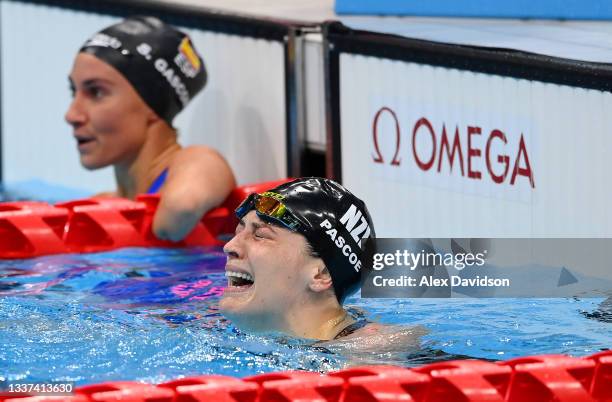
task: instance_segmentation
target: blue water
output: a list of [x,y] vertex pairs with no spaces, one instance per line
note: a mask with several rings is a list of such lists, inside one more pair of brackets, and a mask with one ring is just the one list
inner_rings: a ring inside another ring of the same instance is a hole
[[349,348],[319,348],[310,346],[312,342],[280,336],[257,336],[241,332],[219,314],[217,307],[220,290],[226,283],[223,273],[224,257],[218,248],[178,250],[158,249],[125,249],[112,252],[83,255],[59,255],[19,261],[0,261],[0,380],[73,381],[81,384],[114,380],[138,380],[157,383],[179,377],[210,373],[241,376],[281,370],[302,369],[323,372],[340,369],[353,364],[383,363],[410,366],[438,360],[467,356],[495,360],[535,354],[558,353],[582,356],[610,347],[612,337],[611,324],[597,314],[601,299],[362,299],[355,295],[347,300],[353,314],[363,314],[370,320],[397,325],[420,325],[430,332],[421,338],[418,351],[399,348],[377,352],[356,351]]
[[67,187],[38,179],[27,180],[8,183],[0,183],[0,202],[9,201],[31,200],[44,201],[50,203],[54,203],[83,198],[91,196],[91,192],[81,189]]

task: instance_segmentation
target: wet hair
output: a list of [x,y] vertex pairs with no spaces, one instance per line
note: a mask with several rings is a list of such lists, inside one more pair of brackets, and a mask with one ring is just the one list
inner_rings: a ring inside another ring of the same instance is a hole
[[308,256],[315,258],[321,258],[320,256],[315,250],[311,244],[307,241],[306,242],[306,252]]
[[154,17],[146,16],[134,16],[108,27],[95,34],[85,42],[80,51],[94,56],[110,65],[122,74],[130,83],[143,100],[154,112],[171,126],[174,118],[204,86],[207,80],[207,74],[202,59],[195,49],[189,37],[184,33]]

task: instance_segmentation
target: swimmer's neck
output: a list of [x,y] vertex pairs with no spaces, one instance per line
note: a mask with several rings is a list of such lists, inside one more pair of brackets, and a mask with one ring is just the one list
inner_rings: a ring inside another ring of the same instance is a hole
[[139,194],[146,193],[150,186],[155,180],[170,164],[175,155],[181,148],[177,141],[177,132],[164,122],[161,121],[150,126],[146,135],[146,139],[144,143],[133,158],[127,161],[114,165],[114,171],[117,184],[117,196],[133,199]]
[[285,331],[301,338],[323,340],[331,340],[346,327],[355,321],[337,302],[324,307],[318,306],[311,308],[305,308],[295,314],[289,314],[287,318],[288,330]]

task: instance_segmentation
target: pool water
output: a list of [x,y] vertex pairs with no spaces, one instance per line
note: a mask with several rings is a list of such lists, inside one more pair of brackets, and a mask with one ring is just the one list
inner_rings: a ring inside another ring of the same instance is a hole
[[0,380],[71,381],[81,384],[114,380],[136,380],[156,383],[180,377],[214,373],[241,377],[266,372],[300,369],[324,372],[343,368],[352,364],[391,364],[411,366],[434,361],[467,356],[495,360],[542,353],[562,353],[578,356],[587,355],[609,347],[612,339],[610,323],[600,311],[603,299],[362,299],[357,295],[346,300],[353,314],[364,314],[369,320],[398,325],[421,325],[430,332],[421,338],[419,350],[394,349],[382,352],[313,347],[311,341],[278,336],[257,336],[239,331],[220,314],[217,308],[218,300],[226,281],[223,271],[225,257],[219,248],[169,249],[144,249],[130,248],[106,253],[50,256],[27,260],[0,261]]

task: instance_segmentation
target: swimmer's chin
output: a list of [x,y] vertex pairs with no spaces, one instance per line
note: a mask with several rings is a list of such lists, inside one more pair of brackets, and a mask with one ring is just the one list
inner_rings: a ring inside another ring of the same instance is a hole
[[94,161],[88,161],[83,159],[85,158],[81,158],[80,161],[81,165],[87,170],[91,171],[96,170],[107,167],[111,165],[110,163],[106,163]]
[[223,295],[219,302],[219,311],[227,318],[234,323],[239,323],[242,321],[245,314],[240,311],[240,307],[235,305],[235,300],[233,300],[232,296]]

